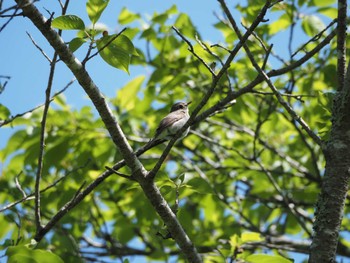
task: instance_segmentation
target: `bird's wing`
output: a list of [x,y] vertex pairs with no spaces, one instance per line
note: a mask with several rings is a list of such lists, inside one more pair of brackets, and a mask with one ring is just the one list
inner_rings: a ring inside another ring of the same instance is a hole
[[156,131],[155,137],[159,136],[162,132],[163,131],[182,118],[182,116],[173,112],[169,114],[164,118],[162,119]]

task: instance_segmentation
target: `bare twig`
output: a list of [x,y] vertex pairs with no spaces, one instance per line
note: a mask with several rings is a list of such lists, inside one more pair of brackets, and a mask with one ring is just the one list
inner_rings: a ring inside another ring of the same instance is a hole
[[40,201],[40,183],[42,175],[43,163],[44,150],[45,144],[45,133],[47,117],[49,106],[51,101],[50,97],[51,95],[51,91],[54,75],[56,62],[59,55],[55,52],[52,61],[50,71],[47,88],[45,94],[45,102],[42,120],[41,122],[40,145],[38,160],[38,166],[36,175],[35,186],[35,218],[36,228],[37,234],[42,228],[41,220]]
[[[85,164],[79,167],[68,172],[63,176],[58,179],[51,184],[40,190],[40,192],[41,194],[54,187],[66,178],[72,173],[77,171],[87,166],[90,160],[88,160]],[[0,207],[0,212],[2,212],[11,208],[15,206],[20,203],[34,199],[35,192],[34,192],[27,195],[21,199],[20,199],[1,208]]]
[[[224,66],[224,64],[221,58],[216,54],[212,51],[210,49],[205,43],[201,41],[197,35],[196,34],[196,39],[199,44],[200,44],[202,48],[217,60],[220,62],[221,66]],[[228,81],[230,90],[232,90],[232,87],[228,72],[226,70],[226,77]],[[213,68],[212,70],[214,70]]]
[[110,167],[106,166],[104,167],[109,171],[118,175],[121,177],[131,180],[136,181],[136,179],[129,175],[128,175],[121,173],[114,169]]
[[195,52],[193,46],[189,40],[182,34],[180,32],[175,26],[172,26],[172,28],[183,41],[187,43],[188,47],[188,50],[204,65],[213,76],[215,76],[215,73],[209,65]]
[[294,204],[291,204],[286,196],[273,177],[271,173],[263,167],[260,162],[256,161],[256,162],[260,168],[266,175],[269,180],[276,191],[282,198],[284,203],[291,213],[299,223],[299,224],[309,236],[311,239],[312,233],[306,226],[304,221],[302,221],[298,212],[293,205]]
[[323,34],[332,26],[337,22],[337,18],[336,18],[324,29],[317,34],[305,43],[294,52],[291,56],[293,58],[298,53],[302,50],[304,50],[306,46],[312,42],[314,42],[320,39]]
[[[281,96],[285,97],[292,98],[301,102],[304,102],[303,97],[316,97],[315,95],[299,94],[292,94],[284,93],[280,93]],[[265,95],[274,95],[274,93],[272,92],[265,92],[253,90],[252,92],[251,90],[251,93]]]
[[[35,181],[35,213],[36,235],[41,231],[43,227],[41,221],[41,209],[40,205],[41,201],[40,192],[40,186],[42,174],[43,166],[44,155],[45,141],[45,132],[46,128],[47,116],[49,108],[51,101],[51,91],[53,83],[54,75],[56,67],[56,63],[58,59],[59,55],[55,50],[52,60],[49,60],[51,66],[48,81],[47,87],[45,93],[45,102],[42,119],[41,123],[40,144],[38,160],[38,166]],[[66,0],[64,7],[62,9],[62,15],[66,14],[67,7],[68,9],[69,0]],[[45,22],[45,27],[47,22],[51,23],[53,13],[48,21]],[[58,36],[62,35],[62,30],[59,30]],[[33,43],[37,46],[35,42]]]
[[[31,113],[40,108],[44,106],[46,104],[42,104],[38,106],[19,114],[17,114],[14,116],[8,119],[3,121],[0,123],[0,127],[1,127],[10,123],[16,119],[16,118],[21,117],[29,113]],[[50,101],[53,101],[55,97],[59,95],[65,91],[67,89],[74,83],[75,79],[73,79],[69,82],[68,82],[66,86],[61,90],[55,93],[50,99]]]
[[48,61],[51,65],[52,62],[51,59],[47,56],[43,49],[35,42],[31,35],[27,32],[26,32],[29,37],[34,45],[42,54]]
[[15,183],[17,188],[22,194],[25,199],[27,196],[25,192],[22,188],[18,180],[19,176],[22,174],[22,170],[18,175],[16,175],[15,179]]
[[6,79],[4,83],[5,84],[1,84],[0,82],[0,94],[5,90],[6,86],[8,83],[8,81],[12,78],[9,76],[0,76],[0,78]]
[[17,13],[19,9],[18,5],[17,5],[10,7],[4,10],[2,10],[0,14],[1,14],[1,17],[5,17],[5,15],[2,15],[4,13],[14,9],[14,10],[13,14],[12,14],[8,16],[9,18],[2,26],[0,29],[0,33],[2,32],[11,21],[14,17],[18,16],[19,14]]

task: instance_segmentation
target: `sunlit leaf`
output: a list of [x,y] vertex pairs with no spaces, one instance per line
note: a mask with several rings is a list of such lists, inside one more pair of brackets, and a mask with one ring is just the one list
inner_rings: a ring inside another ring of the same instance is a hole
[[64,262],[60,257],[48,251],[37,249],[30,249],[25,246],[21,245],[23,246],[10,247],[7,249],[6,254],[8,258],[7,262],[12,263],[22,262],[25,263],[39,263],[43,262],[62,263]]
[[130,11],[125,7],[124,7],[119,15],[118,20],[119,23],[123,25],[126,24],[128,24],[141,17],[140,16],[139,14],[136,14]]
[[88,15],[92,23],[95,24],[99,19],[102,13],[105,9],[107,6],[109,2],[109,0],[88,0],[86,4],[86,7]]
[[8,108],[1,104],[0,105],[0,121],[3,120],[5,120],[9,118],[10,114],[10,112]]
[[65,15],[55,18],[51,23],[52,27],[54,27],[58,29],[67,30],[81,30],[85,29],[85,25],[82,19],[79,17],[75,15]]
[[250,263],[291,263],[294,262],[281,256],[275,255],[255,254],[253,255],[251,255],[245,258],[246,261]]
[[116,102],[117,106],[128,111],[132,109],[136,106],[138,99],[137,95],[145,78],[144,76],[139,76],[134,79],[128,83],[122,88],[117,91],[117,95]]
[[304,17],[302,21],[302,27],[304,31],[308,36],[313,37],[325,28],[325,26],[321,19],[318,16],[314,15],[308,15]]
[[253,242],[259,242],[263,240],[263,238],[262,238],[260,233],[252,232],[243,232],[241,235],[241,239],[242,243]]

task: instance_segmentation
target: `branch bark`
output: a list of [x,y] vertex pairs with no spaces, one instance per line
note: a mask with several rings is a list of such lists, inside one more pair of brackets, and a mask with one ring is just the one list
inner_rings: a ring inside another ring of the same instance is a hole
[[332,116],[332,125],[330,138],[323,150],[325,155],[326,163],[325,174],[321,191],[316,207],[316,219],[314,225],[314,235],[310,250],[309,263],[336,262],[336,253],[339,234],[348,187],[350,172],[350,116],[349,112],[350,106],[350,76],[349,67],[345,78],[346,69],[345,64],[346,16],[347,4],[347,0],[338,0],[338,22],[337,33],[338,39],[337,43],[338,59],[338,90],[334,100]]

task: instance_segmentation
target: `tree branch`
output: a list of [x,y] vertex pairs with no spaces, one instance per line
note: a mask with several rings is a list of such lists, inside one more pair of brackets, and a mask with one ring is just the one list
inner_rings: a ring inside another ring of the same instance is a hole
[[346,34],[347,27],[346,23],[347,13],[347,1],[345,0],[338,0],[338,15],[337,32],[338,30],[337,39],[337,66],[338,86],[338,90],[341,91],[344,87],[345,78],[346,70],[346,38],[347,32]]
[[[235,47],[227,58],[225,63],[220,70],[217,75],[213,75],[211,86],[207,92],[193,111],[188,121],[176,134],[169,142],[167,146],[163,152],[157,163],[147,176],[149,178],[153,180],[170,151],[176,141],[181,135],[189,126],[193,124],[196,117],[200,111],[207,103],[210,98],[214,92],[221,78],[225,73],[230,66],[231,63],[238,52],[255,29],[263,20],[266,13],[271,3],[272,2],[268,0],[254,21],[249,29],[240,40],[238,44]],[[220,3],[223,0],[219,0]]]

